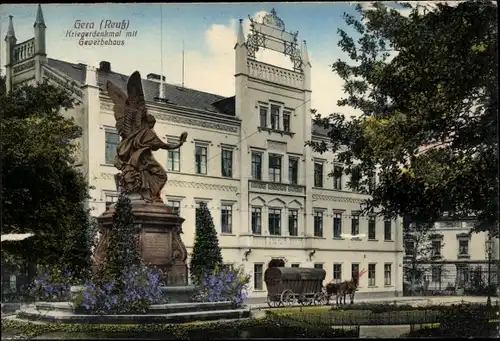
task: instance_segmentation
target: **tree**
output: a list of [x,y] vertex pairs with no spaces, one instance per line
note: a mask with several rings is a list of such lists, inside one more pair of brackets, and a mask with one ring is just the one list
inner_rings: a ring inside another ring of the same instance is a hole
[[132,266],[137,266],[141,265],[141,256],[138,249],[138,236],[139,230],[135,225],[132,210],[131,201],[126,195],[121,193],[115,207],[115,213],[113,217],[113,222],[107,249],[106,254],[106,260],[104,263],[104,272],[107,279],[120,283],[120,279],[124,270]]
[[441,259],[441,251],[444,245],[440,243],[438,248],[432,243],[435,236],[432,227],[426,226],[419,226],[415,224],[408,223],[403,225],[403,239],[405,242],[405,258],[403,270],[404,279],[404,283],[409,286],[409,291],[413,294],[417,293],[421,294],[420,290],[426,287],[426,276],[428,282],[429,271],[429,266],[431,263],[433,268],[437,267],[440,274],[439,278],[442,278],[444,267],[440,264],[432,264],[433,262]]
[[206,204],[202,202],[196,212],[196,231],[192,257],[190,267],[190,272],[193,283],[200,283],[204,275],[211,274],[218,266],[222,266],[223,261],[216,230],[213,221],[211,214]]
[[79,277],[91,267],[90,250],[87,246],[87,229],[91,220],[89,213],[84,204],[84,199],[88,198],[88,187],[85,178],[74,166],[74,145],[72,141],[82,135],[81,128],[76,125],[72,119],[64,117],[63,113],[74,106],[75,102],[67,90],[44,83],[34,86],[24,85],[9,92],[0,94],[0,130],[2,134],[0,141],[2,178],[0,215],[2,223],[2,233],[35,233],[34,237],[18,243],[2,243],[2,250],[7,254],[13,254],[26,262],[65,267]]
[[5,76],[1,76],[0,74],[0,96],[5,94],[6,92],[6,81]]
[[458,216],[475,216],[478,221],[473,231],[489,231],[498,236],[497,221],[498,204],[497,101],[498,82],[497,55],[497,5],[487,0],[460,2],[456,7],[438,3],[433,11],[422,11],[422,6],[398,5],[406,7],[411,11],[408,17],[381,2],[373,3],[373,10],[363,10],[361,6],[356,7],[360,17],[344,13],[346,24],[354,29],[353,37],[339,28],[339,45],[349,56],[351,63],[339,60],[332,65],[333,70],[345,81],[345,97],[338,102],[338,106],[349,106],[365,113],[360,117],[348,120],[345,116],[335,113],[325,118],[316,115],[315,122],[330,129],[331,148],[324,143],[307,142],[319,153],[330,149],[337,154],[338,161],[344,163],[346,174],[358,173],[362,176],[351,178],[351,187],[359,185],[367,194],[367,175],[378,168],[380,182],[370,191],[371,197],[362,204],[365,211],[377,210],[388,217],[401,216],[425,227],[431,225],[446,212],[454,213]]

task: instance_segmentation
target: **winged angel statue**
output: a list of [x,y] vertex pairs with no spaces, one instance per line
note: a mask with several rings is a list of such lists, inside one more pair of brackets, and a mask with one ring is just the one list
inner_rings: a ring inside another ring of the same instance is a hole
[[156,134],[153,129],[156,122],[155,117],[147,112],[140,74],[137,70],[130,77],[127,84],[127,95],[116,85],[108,80],[106,85],[107,91],[114,104],[113,110],[116,122],[116,128],[121,138],[120,142],[117,147],[117,153],[114,164],[121,172],[120,183],[121,190],[127,193],[137,193],[147,202],[163,202],[160,195],[162,189],[167,181],[167,173],[155,159],[152,152],[161,149],[170,150],[179,148],[186,142],[187,132],[182,133],[179,139],[179,143],[173,144],[164,143]]

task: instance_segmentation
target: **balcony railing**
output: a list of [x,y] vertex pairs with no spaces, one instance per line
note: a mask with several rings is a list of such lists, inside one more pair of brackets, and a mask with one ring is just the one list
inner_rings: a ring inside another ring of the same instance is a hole
[[254,60],[249,60],[247,63],[249,75],[253,77],[267,81],[276,83],[281,84],[287,86],[298,88],[302,88],[304,83],[304,76],[300,73],[282,68],[264,63]]
[[13,62],[16,63],[30,58],[34,55],[35,49],[35,40],[36,39],[32,38],[15,46],[13,50]]
[[302,195],[306,194],[305,193],[305,186],[290,184],[279,183],[269,182],[254,180],[249,180],[249,188],[252,190],[263,190],[273,192],[284,192]]
[[304,249],[311,248],[313,243],[314,238],[310,237],[298,236],[285,236],[263,235],[244,235],[240,236],[240,245],[246,247],[270,248],[291,249]]

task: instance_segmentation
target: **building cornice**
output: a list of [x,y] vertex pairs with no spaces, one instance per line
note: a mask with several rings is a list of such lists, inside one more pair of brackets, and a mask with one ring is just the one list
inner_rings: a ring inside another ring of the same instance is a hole
[[[227,119],[208,114],[198,110],[193,109],[187,110],[183,107],[171,106],[160,106],[150,103],[147,103],[149,113],[150,113],[158,119],[164,121],[216,130],[237,134],[239,134],[240,120],[238,119]],[[101,95],[100,108],[103,110],[112,112],[113,108],[113,103],[107,98]]]
[[42,63],[42,78],[45,78],[54,82],[58,85],[68,90],[74,94],[76,94],[79,98],[83,98],[84,93],[82,89],[83,85],[72,78],[70,78],[62,73]]

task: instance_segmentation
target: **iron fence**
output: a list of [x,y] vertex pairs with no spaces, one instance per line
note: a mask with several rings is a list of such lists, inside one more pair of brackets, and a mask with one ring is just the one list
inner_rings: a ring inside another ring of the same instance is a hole
[[448,295],[452,296],[456,295],[479,296],[496,296],[498,285],[498,270],[499,261],[493,261],[488,266],[488,261],[472,262],[458,261],[420,262],[416,264],[405,261],[405,270],[403,290],[405,296],[443,296]]
[[[445,316],[443,311],[435,310],[421,310],[401,311],[374,312],[366,310],[329,311],[317,312],[295,312],[280,314],[275,314],[282,318],[317,326],[357,326],[362,325],[366,326],[385,325],[410,325],[433,324],[440,324]],[[490,323],[494,323],[498,317],[496,311],[483,311],[484,315],[482,318]]]
[[34,276],[31,270],[30,272],[27,266],[16,269],[11,268],[4,266],[6,267],[2,267],[1,276],[0,298],[2,303],[16,303],[30,301],[32,297],[29,297],[29,288]]

